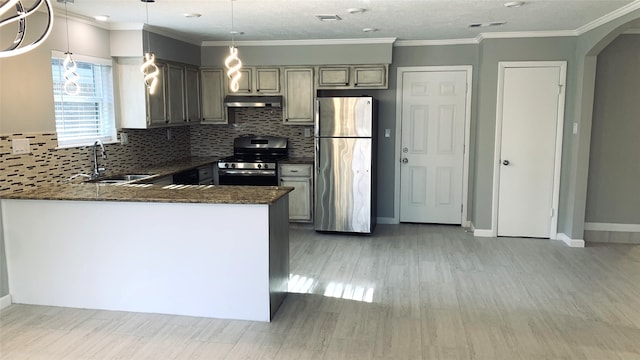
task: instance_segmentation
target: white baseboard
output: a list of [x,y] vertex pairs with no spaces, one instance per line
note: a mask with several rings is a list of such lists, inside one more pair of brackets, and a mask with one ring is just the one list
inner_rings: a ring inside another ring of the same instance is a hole
[[467,220],[463,220],[461,226],[467,228],[472,228],[473,225],[472,225],[471,221]]
[[474,236],[477,237],[495,237],[495,236],[492,229],[474,229],[473,232]]
[[397,219],[390,217],[378,217],[377,219],[376,217],[377,224],[397,224],[399,223]]
[[0,310],[5,308],[11,305],[12,303],[11,295],[9,294],[5,296],[0,298]]
[[602,231],[623,232],[640,232],[640,224],[631,224],[609,223],[597,223],[589,222],[584,224],[584,229],[590,231]]
[[558,233],[557,236],[557,240],[563,241],[564,243],[570,247],[583,248],[585,245],[585,241],[582,239],[573,239],[563,233]]

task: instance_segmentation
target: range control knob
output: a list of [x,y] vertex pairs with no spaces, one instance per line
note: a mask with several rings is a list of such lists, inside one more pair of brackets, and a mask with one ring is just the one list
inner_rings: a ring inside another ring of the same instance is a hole
[[231,166],[232,166],[233,169],[234,167],[235,169],[236,165],[234,162]]
[[268,169],[268,164],[264,164],[264,168],[267,169]]
[[[261,166],[263,165],[259,164],[257,165],[258,169],[261,169],[263,167]],[[266,169],[266,166],[265,167]]]
[[229,168],[229,164],[227,163],[225,163],[224,166],[225,168]]

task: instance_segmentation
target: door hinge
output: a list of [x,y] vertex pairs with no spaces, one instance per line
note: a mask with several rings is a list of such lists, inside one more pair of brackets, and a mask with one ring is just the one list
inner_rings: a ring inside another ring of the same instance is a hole
[[463,206],[465,205],[461,204],[461,214],[463,211]]
[[550,217],[554,217],[554,210],[555,209],[551,208],[550,213]]
[[558,95],[562,94],[562,90],[564,85],[562,84],[558,84]]

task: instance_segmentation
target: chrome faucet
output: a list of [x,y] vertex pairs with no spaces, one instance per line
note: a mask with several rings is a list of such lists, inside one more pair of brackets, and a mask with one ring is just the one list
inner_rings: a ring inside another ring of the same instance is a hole
[[98,138],[93,145],[93,154],[94,170],[92,175],[92,179],[96,179],[99,178],[106,169],[105,167],[99,167],[98,160],[97,151],[97,147],[100,146],[101,150],[101,157],[104,161],[105,160],[107,159],[107,154],[102,142]]

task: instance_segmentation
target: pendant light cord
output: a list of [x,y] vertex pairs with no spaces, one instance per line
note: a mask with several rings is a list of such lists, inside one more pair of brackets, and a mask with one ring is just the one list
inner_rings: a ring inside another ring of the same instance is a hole
[[[145,0],[146,10],[146,24],[149,25],[149,20],[148,3],[150,2],[146,1]],[[147,30],[147,52],[151,52],[150,49],[150,39],[149,30]]]
[[233,6],[234,0],[231,0],[231,33],[232,47],[235,47],[235,43],[234,36],[235,36],[234,29],[234,4]]
[[66,32],[67,44],[67,51],[68,53],[70,49],[69,34],[68,15],[67,6],[67,2],[66,0],[64,1],[65,13]]

